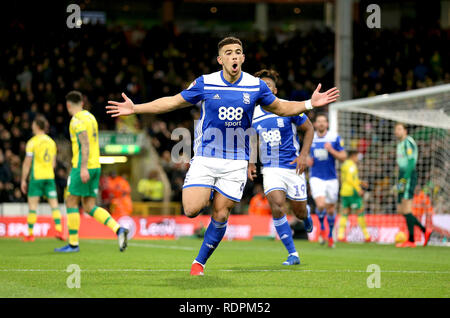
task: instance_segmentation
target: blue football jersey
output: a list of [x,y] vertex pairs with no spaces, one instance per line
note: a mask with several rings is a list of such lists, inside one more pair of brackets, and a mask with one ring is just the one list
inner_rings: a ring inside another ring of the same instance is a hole
[[252,125],[259,135],[259,155],[263,167],[277,167],[291,169],[296,169],[296,164],[289,164],[299,155],[301,147],[297,131],[297,127],[301,125],[308,119],[304,113],[297,116],[286,117],[282,117],[264,110],[261,106],[256,106]]
[[189,103],[200,105],[201,109],[200,119],[195,123],[194,155],[199,156],[241,160],[249,160],[249,140],[254,131],[251,126],[255,105],[260,104],[265,106],[273,103],[276,98],[263,81],[243,71],[239,80],[232,84],[225,80],[221,71],[199,77],[185,90],[181,92],[182,97]]
[[328,180],[337,179],[336,169],[335,164],[335,159],[324,147],[325,143],[329,142],[335,150],[339,151],[344,150],[344,145],[339,135],[332,133],[328,131],[323,137],[319,137],[315,131],[313,142],[310,149],[310,154],[314,161],[313,165],[310,170],[310,177],[316,177],[323,180]]

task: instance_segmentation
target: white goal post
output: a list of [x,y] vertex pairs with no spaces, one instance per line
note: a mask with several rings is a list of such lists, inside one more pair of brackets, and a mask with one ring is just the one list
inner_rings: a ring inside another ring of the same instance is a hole
[[419,153],[417,166],[418,178],[416,194],[422,190],[430,199],[435,213],[450,213],[449,195],[450,191],[450,84],[446,84],[432,87],[353,100],[334,103],[330,105],[329,110],[330,131],[338,133],[344,141],[346,148],[357,149],[361,154],[361,161],[359,165],[360,179],[369,181],[369,190],[365,197],[366,213],[394,213],[396,204],[395,187],[396,179],[395,170],[396,140],[394,134],[394,126],[396,122],[401,122],[407,125],[409,135],[413,137],[418,145]]

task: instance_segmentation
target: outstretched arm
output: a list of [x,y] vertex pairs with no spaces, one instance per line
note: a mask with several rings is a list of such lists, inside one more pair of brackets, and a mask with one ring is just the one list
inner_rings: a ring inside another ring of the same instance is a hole
[[151,102],[140,104],[135,104],[122,92],[122,97],[124,98],[124,102],[108,101],[108,106],[105,108],[108,109],[107,113],[114,117],[130,115],[135,113],[137,114],[144,113],[157,114],[169,112],[174,110],[192,105],[193,104],[189,103],[179,94],[173,96],[163,97],[155,100]]
[[265,110],[276,114],[284,117],[297,115],[313,108],[322,107],[336,101],[339,96],[339,90],[335,87],[323,93],[320,93],[321,84],[319,84],[313,94],[310,100],[301,102],[291,101],[286,101],[276,98],[274,102],[271,104],[263,107]]

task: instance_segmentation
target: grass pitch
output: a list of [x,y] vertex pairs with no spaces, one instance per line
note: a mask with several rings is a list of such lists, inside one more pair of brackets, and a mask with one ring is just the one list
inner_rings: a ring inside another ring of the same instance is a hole
[[[120,254],[116,241],[106,240],[80,240],[80,253],[68,254],[53,253],[53,248],[63,246],[61,242],[49,239],[38,239],[31,243],[24,243],[17,239],[0,239],[0,297],[93,297],[208,298],[223,297],[250,298],[283,297],[287,298],[318,297],[450,297],[450,254],[448,248],[431,246],[412,249],[400,249],[390,245],[337,243],[336,248],[331,249],[312,242],[300,241],[295,242],[302,264],[295,266],[285,266],[281,265],[288,255],[280,241],[261,240],[245,241],[223,241],[208,262],[203,277],[193,277],[189,275],[190,266],[200,247],[202,240],[185,238],[174,241],[130,241],[128,249]],[[77,264],[80,268],[80,288],[68,288],[66,282],[70,274],[66,270],[69,264]],[[366,272],[369,264],[377,264],[380,269],[380,288],[368,288],[367,279],[374,272]]]

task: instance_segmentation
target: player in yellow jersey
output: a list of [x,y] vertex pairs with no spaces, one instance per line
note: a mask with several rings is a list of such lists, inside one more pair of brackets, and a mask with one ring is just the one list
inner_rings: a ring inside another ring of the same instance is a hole
[[363,233],[366,242],[370,242],[371,239],[366,227],[366,223],[364,215],[363,202],[362,198],[364,193],[362,187],[367,187],[367,182],[361,181],[358,176],[358,169],[357,164],[359,160],[357,150],[350,150],[348,153],[348,159],[341,165],[341,184],[342,184],[340,192],[342,209],[339,222],[338,237],[338,241],[345,241],[345,231],[349,212],[356,212],[358,215],[358,223]]
[[[33,229],[37,219],[36,213],[40,198],[45,196],[52,210],[52,215],[54,220],[56,233],[56,238],[63,240],[61,220],[61,214],[58,205],[56,188],[54,178],[54,168],[56,164],[56,158],[57,148],[55,142],[45,133],[48,127],[48,121],[43,115],[37,115],[32,123],[32,129],[34,136],[26,143],[26,156],[22,165],[21,188],[22,192],[28,195],[28,203],[29,211],[27,219],[28,227],[28,235],[23,238],[23,241],[34,241]],[[28,175],[30,177],[29,184],[27,184]]]
[[98,138],[98,125],[94,116],[88,111],[83,109],[83,97],[81,93],[77,91],[70,91],[66,97],[66,104],[69,113],[72,117],[69,128],[73,154],[72,165],[72,169],[68,181],[68,196],[66,200],[67,213],[69,233],[69,245],[54,250],[57,252],[79,252],[79,247],[78,232],[80,225],[80,216],[78,207],[81,199],[83,209],[98,221],[111,229],[118,237],[120,251],[125,251],[127,244],[127,240],[128,230],[120,226],[111,216],[108,211],[100,207],[96,206],[96,201],[101,171],[99,158],[100,154]]

